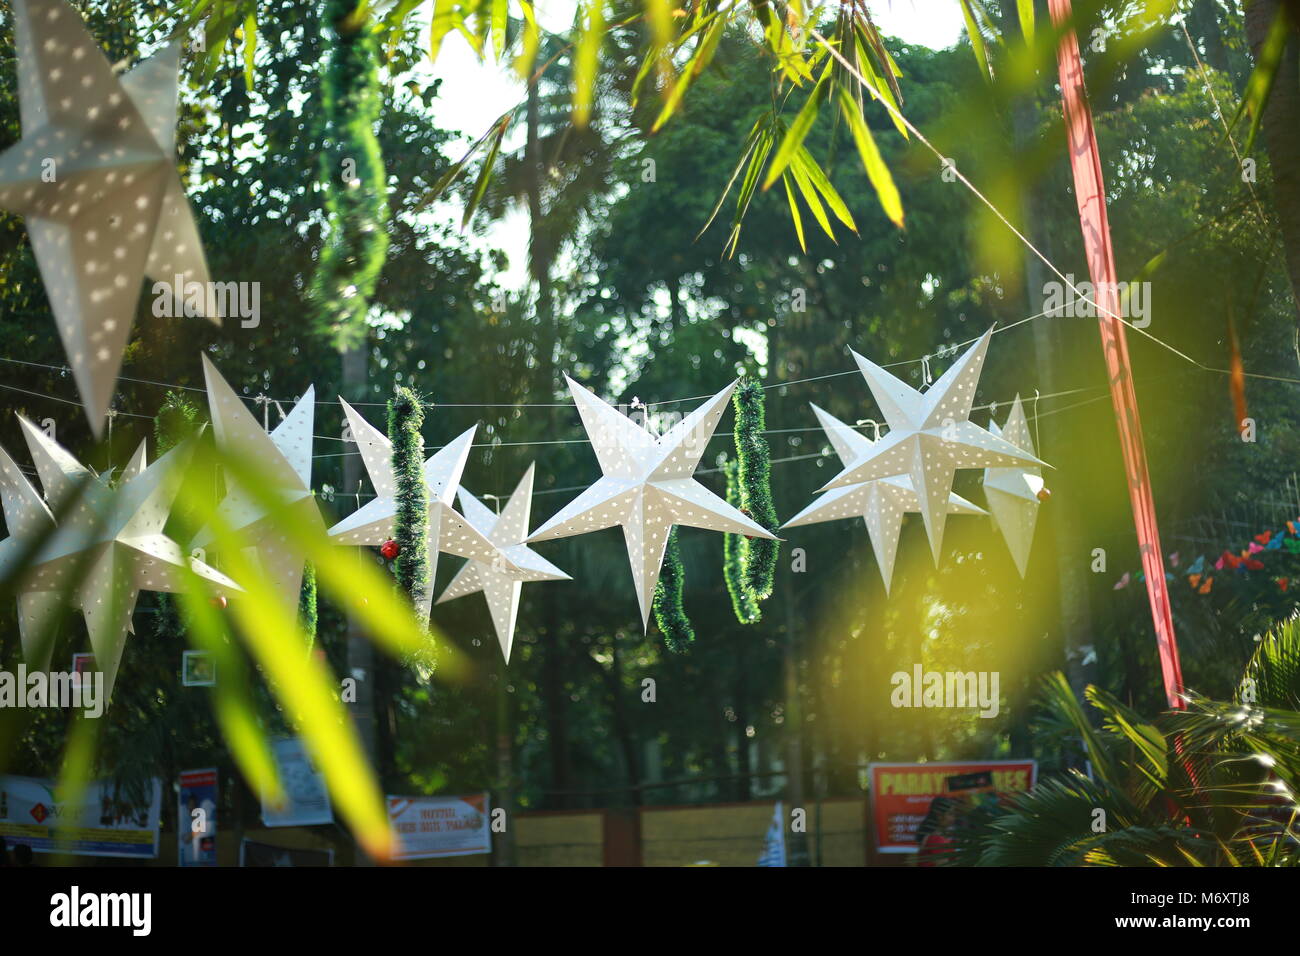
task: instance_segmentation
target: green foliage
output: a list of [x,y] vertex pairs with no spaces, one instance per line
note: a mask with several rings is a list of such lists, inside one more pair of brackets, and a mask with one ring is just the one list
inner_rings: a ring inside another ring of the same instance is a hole
[[183,393],[169,390],[154,419],[154,447],[150,460],[159,458],[180,442],[194,435],[201,421],[199,406]]
[[679,653],[685,652],[694,640],[694,632],[683,606],[685,575],[677,538],[677,530],[674,526],[669,534],[665,551],[663,566],[653,599],[653,607],[656,621],[663,635],[665,645],[670,652]]
[[388,186],[380,146],[375,133],[382,103],[378,72],[379,41],[366,13],[366,0],[327,0],[324,19],[335,38],[322,79],[323,146],[320,159],[320,180],[325,197],[328,231],[312,283],[312,296],[318,320],[344,348],[354,346],[364,336],[365,320],[388,252]]
[[395,520],[394,539],[400,550],[395,562],[395,574],[399,587],[408,595],[422,624],[427,626],[428,620],[423,610],[424,600],[430,586],[427,546],[428,492],[423,473],[423,442],[420,430],[424,416],[422,400],[413,389],[400,386],[388,404],[388,433],[392,446],[392,461],[396,490],[397,511]]

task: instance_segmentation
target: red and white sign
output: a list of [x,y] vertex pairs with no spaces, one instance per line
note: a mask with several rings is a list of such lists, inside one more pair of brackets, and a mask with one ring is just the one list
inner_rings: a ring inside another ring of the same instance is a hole
[[488,793],[460,797],[407,797],[391,796],[387,798],[388,815],[397,846],[393,859],[404,860],[491,853]]
[[876,763],[869,765],[872,824],[877,850],[883,853],[917,852],[916,829],[927,813],[931,802],[936,796],[948,794],[977,799],[983,796],[976,791],[949,790],[949,779],[987,773],[992,776],[992,793],[998,797],[1031,789],[1036,780],[1036,762],[1031,760],[909,764],[903,763]]

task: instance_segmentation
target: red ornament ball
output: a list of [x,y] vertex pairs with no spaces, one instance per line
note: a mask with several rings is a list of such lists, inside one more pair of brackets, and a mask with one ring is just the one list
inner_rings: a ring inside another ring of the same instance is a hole
[[388,560],[392,560],[399,555],[401,549],[397,542],[393,539],[389,539],[382,544],[380,548],[380,552],[383,557]]
[[1048,488],[1044,487],[1037,492],[1037,497],[1042,502],[1047,502],[1050,498],[1052,493]]
[[211,604],[219,609],[225,609],[228,604],[227,598],[223,595],[217,595],[211,599]]

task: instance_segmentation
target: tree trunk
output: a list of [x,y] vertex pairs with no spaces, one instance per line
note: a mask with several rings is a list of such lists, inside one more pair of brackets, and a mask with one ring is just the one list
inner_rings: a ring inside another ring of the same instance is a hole
[[[1273,202],[1282,235],[1287,275],[1297,312],[1297,334],[1300,335],[1300,41],[1297,37],[1296,25],[1300,20],[1300,3],[1288,2],[1286,6],[1292,18],[1291,32],[1270,94],[1263,112],[1261,132],[1273,179]],[[1253,0],[1246,5],[1245,22],[1247,37],[1256,63],[1276,17],[1283,13],[1283,0]]]

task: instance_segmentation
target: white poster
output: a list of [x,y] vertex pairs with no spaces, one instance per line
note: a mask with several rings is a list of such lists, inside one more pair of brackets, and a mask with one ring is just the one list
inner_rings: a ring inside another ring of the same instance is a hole
[[489,821],[488,793],[457,797],[410,797],[388,796],[387,801],[389,820],[398,846],[393,859],[406,860],[491,853]]
[[64,852],[87,856],[157,858],[162,788],[160,779],[152,779],[139,794],[105,780],[89,783],[80,801],[70,804],[55,799],[55,782],[48,779],[0,775],[0,833],[11,847],[22,843],[38,853]]
[[334,818],[324,777],[316,768],[300,738],[281,738],[271,741],[281,786],[285,796],[285,804],[277,809],[263,799],[262,816],[267,827],[307,826],[332,823]]

